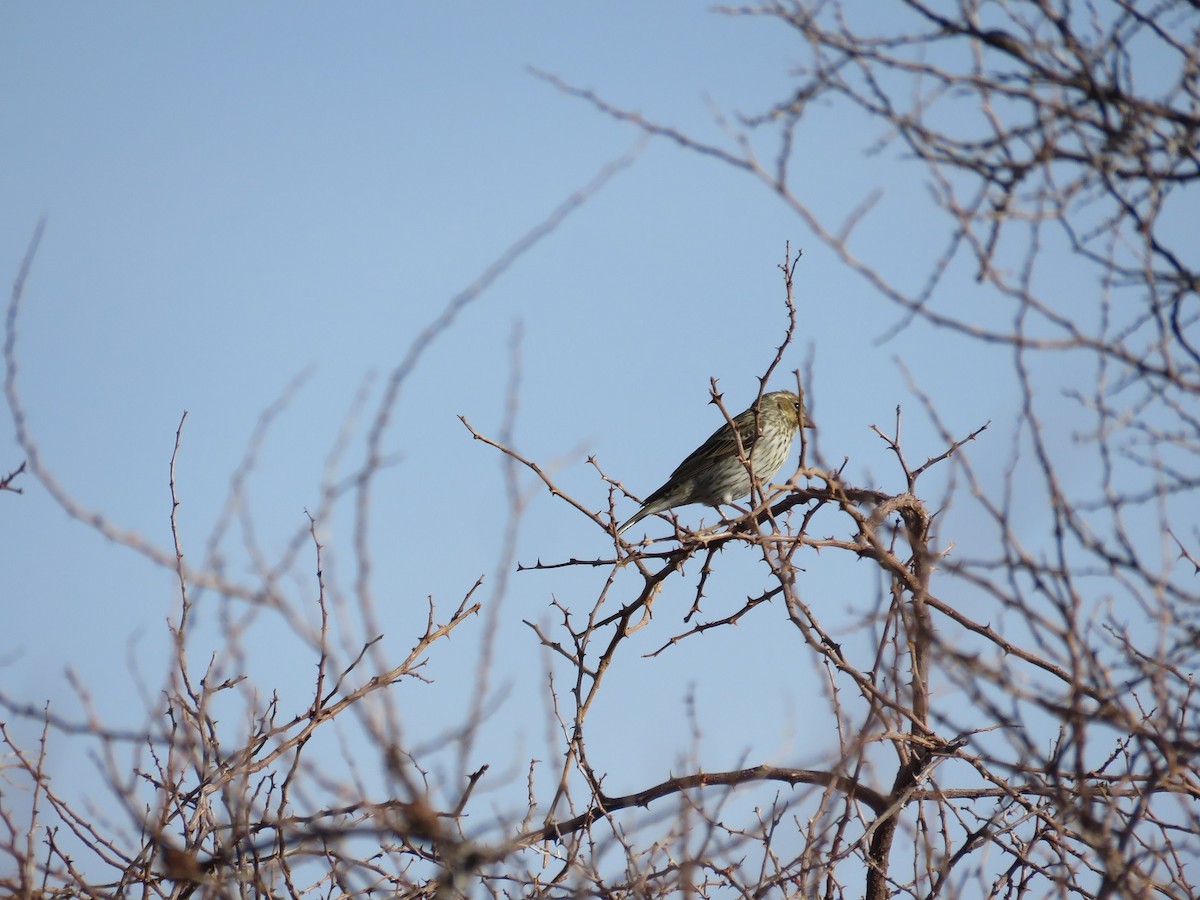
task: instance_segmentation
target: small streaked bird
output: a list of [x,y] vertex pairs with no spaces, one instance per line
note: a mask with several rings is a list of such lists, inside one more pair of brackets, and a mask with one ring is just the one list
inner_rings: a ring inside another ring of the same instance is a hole
[[[739,457],[739,447],[732,428],[727,421],[678,466],[667,481],[643,502],[640,509],[617,530],[619,535],[645,517],[676,507],[698,503],[714,506],[730,503],[751,494],[751,480],[745,464]],[[762,395],[757,415],[753,407],[737,415],[732,421],[741,439],[741,449],[751,462],[755,476],[765,483],[775,476],[790,455],[796,433],[800,427],[810,427],[801,399],[793,392],[777,391]]]

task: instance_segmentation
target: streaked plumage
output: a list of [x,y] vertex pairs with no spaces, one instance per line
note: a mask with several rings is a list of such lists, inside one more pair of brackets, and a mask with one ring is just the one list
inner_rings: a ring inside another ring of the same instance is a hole
[[[696,503],[718,506],[747,496],[751,490],[750,474],[738,454],[738,444],[729,423],[725,423],[677,467],[667,482],[647,497],[638,512],[618,528],[618,535],[647,516],[680,506]],[[741,438],[742,449],[751,461],[755,476],[765,483],[774,477],[789,457],[796,433],[801,426],[812,427],[805,419],[803,405],[799,397],[788,390],[763,394],[757,418],[753,406],[732,419]]]

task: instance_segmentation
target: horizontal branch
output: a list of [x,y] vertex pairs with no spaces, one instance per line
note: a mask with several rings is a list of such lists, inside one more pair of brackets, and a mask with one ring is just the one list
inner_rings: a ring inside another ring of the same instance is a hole
[[584,828],[603,816],[621,809],[647,806],[655,800],[695,788],[719,785],[734,786],[761,781],[780,781],[791,785],[808,784],[834,788],[842,792],[850,799],[860,800],[878,814],[887,809],[889,801],[883,795],[849,777],[820,770],[798,769],[761,765],[752,768],[727,772],[694,774],[670,779],[640,792],[613,798],[600,795],[598,803],[580,815],[567,820],[547,823],[544,827],[523,834],[516,841],[517,846],[526,846],[544,841],[553,841]]

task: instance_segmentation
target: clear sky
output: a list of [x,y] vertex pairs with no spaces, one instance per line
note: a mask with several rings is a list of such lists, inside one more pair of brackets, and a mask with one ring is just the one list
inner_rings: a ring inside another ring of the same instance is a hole
[[[637,141],[637,133],[531,75],[530,66],[708,140],[726,140],[713,115],[757,114],[787,95],[795,38],[773,22],[716,15],[697,2],[264,4],[5,4],[0,15],[0,267],[11,282],[40,216],[48,220],[19,323],[20,390],[46,464],[80,502],[169,549],[167,467],[181,413],[189,411],[177,473],[184,548],[198,562],[258,418],[302,371],[311,373],[268,433],[247,488],[257,539],[269,557],[279,552],[316,504],[324,462],[365,379],[370,378],[368,411],[417,333],[511,244]],[[373,513],[376,597],[397,653],[407,650],[429,594],[449,608],[481,573],[495,585],[506,505],[499,455],[469,437],[457,416],[494,435],[502,420],[513,328],[520,326],[521,389],[515,444],[586,504],[604,507],[608,495],[584,456],[644,496],[718,424],[706,401],[709,377],[719,378],[732,412],[745,407],[784,330],[780,263],[787,240],[806,251],[797,273],[800,332],[772,387],[794,384],[790,371],[813,361],[812,405],[824,457],[867,486],[901,490],[895,467],[869,425],[889,428],[901,403],[914,457],[941,451],[893,358],[900,355],[958,433],[1013,420],[1015,397],[979,388],[1006,365],[917,332],[880,344],[898,314],[837,263],[777,200],[746,176],[660,141],[654,143],[465,310],[406,382],[385,445],[400,461],[378,480]],[[8,694],[77,715],[65,668],[79,671],[106,717],[141,723],[136,671],[152,696],[161,682],[173,588],[170,576],[70,519],[27,477],[24,496],[0,496],[0,565],[6,626],[0,634],[0,677]],[[830,746],[806,741],[807,704],[820,702],[816,674],[776,609],[654,659],[630,658],[595,718],[626,738],[596,749],[617,793],[661,780],[690,753],[684,701],[694,690],[708,740],[702,767],[819,763]],[[878,188],[884,194],[858,239],[877,265],[894,270],[942,251],[927,240],[929,206],[919,167],[864,150],[879,132],[817,106],[796,150],[797,194],[836,223]],[[599,574],[513,574],[501,615],[496,682],[509,687],[494,728],[494,767],[521,790],[520,759],[546,753],[542,667],[535,637],[520,620],[549,620],[551,598],[587,610],[602,586]],[[534,492],[515,549],[522,563],[603,556],[611,542],[569,507]],[[431,658],[432,688],[410,687],[414,733],[428,735],[455,721],[471,683],[481,628],[473,624]],[[846,562],[812,559],[810,597],[832,615],[874,602],[870,577],[848,592]],[[307,683],[314,661],[265,641],[255,649],[264,685]],[[664,594],[636,649],[647,653],[681,630],[689,594]],[[352,585],[351,518],[344,513],[325,533],[344,587]],[[763,581],[719,585],[711,609],[731,611]],[[22,461],[8,418],[0,420],[0,470]],[[236,528],[224,548],[232,574],[248,571]],[[300,561],[293,589],[310,591],[311,560]],[[361,458],[362,416],[344,469]],[[216,636],[216,610],[202,607],[198,619]]]

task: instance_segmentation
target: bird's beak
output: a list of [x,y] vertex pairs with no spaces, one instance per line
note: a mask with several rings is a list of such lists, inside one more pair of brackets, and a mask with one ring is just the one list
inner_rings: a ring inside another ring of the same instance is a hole
[[803,423],[802,427],[809,429],[815,429],[815,424],[810,420],[806,417]]

